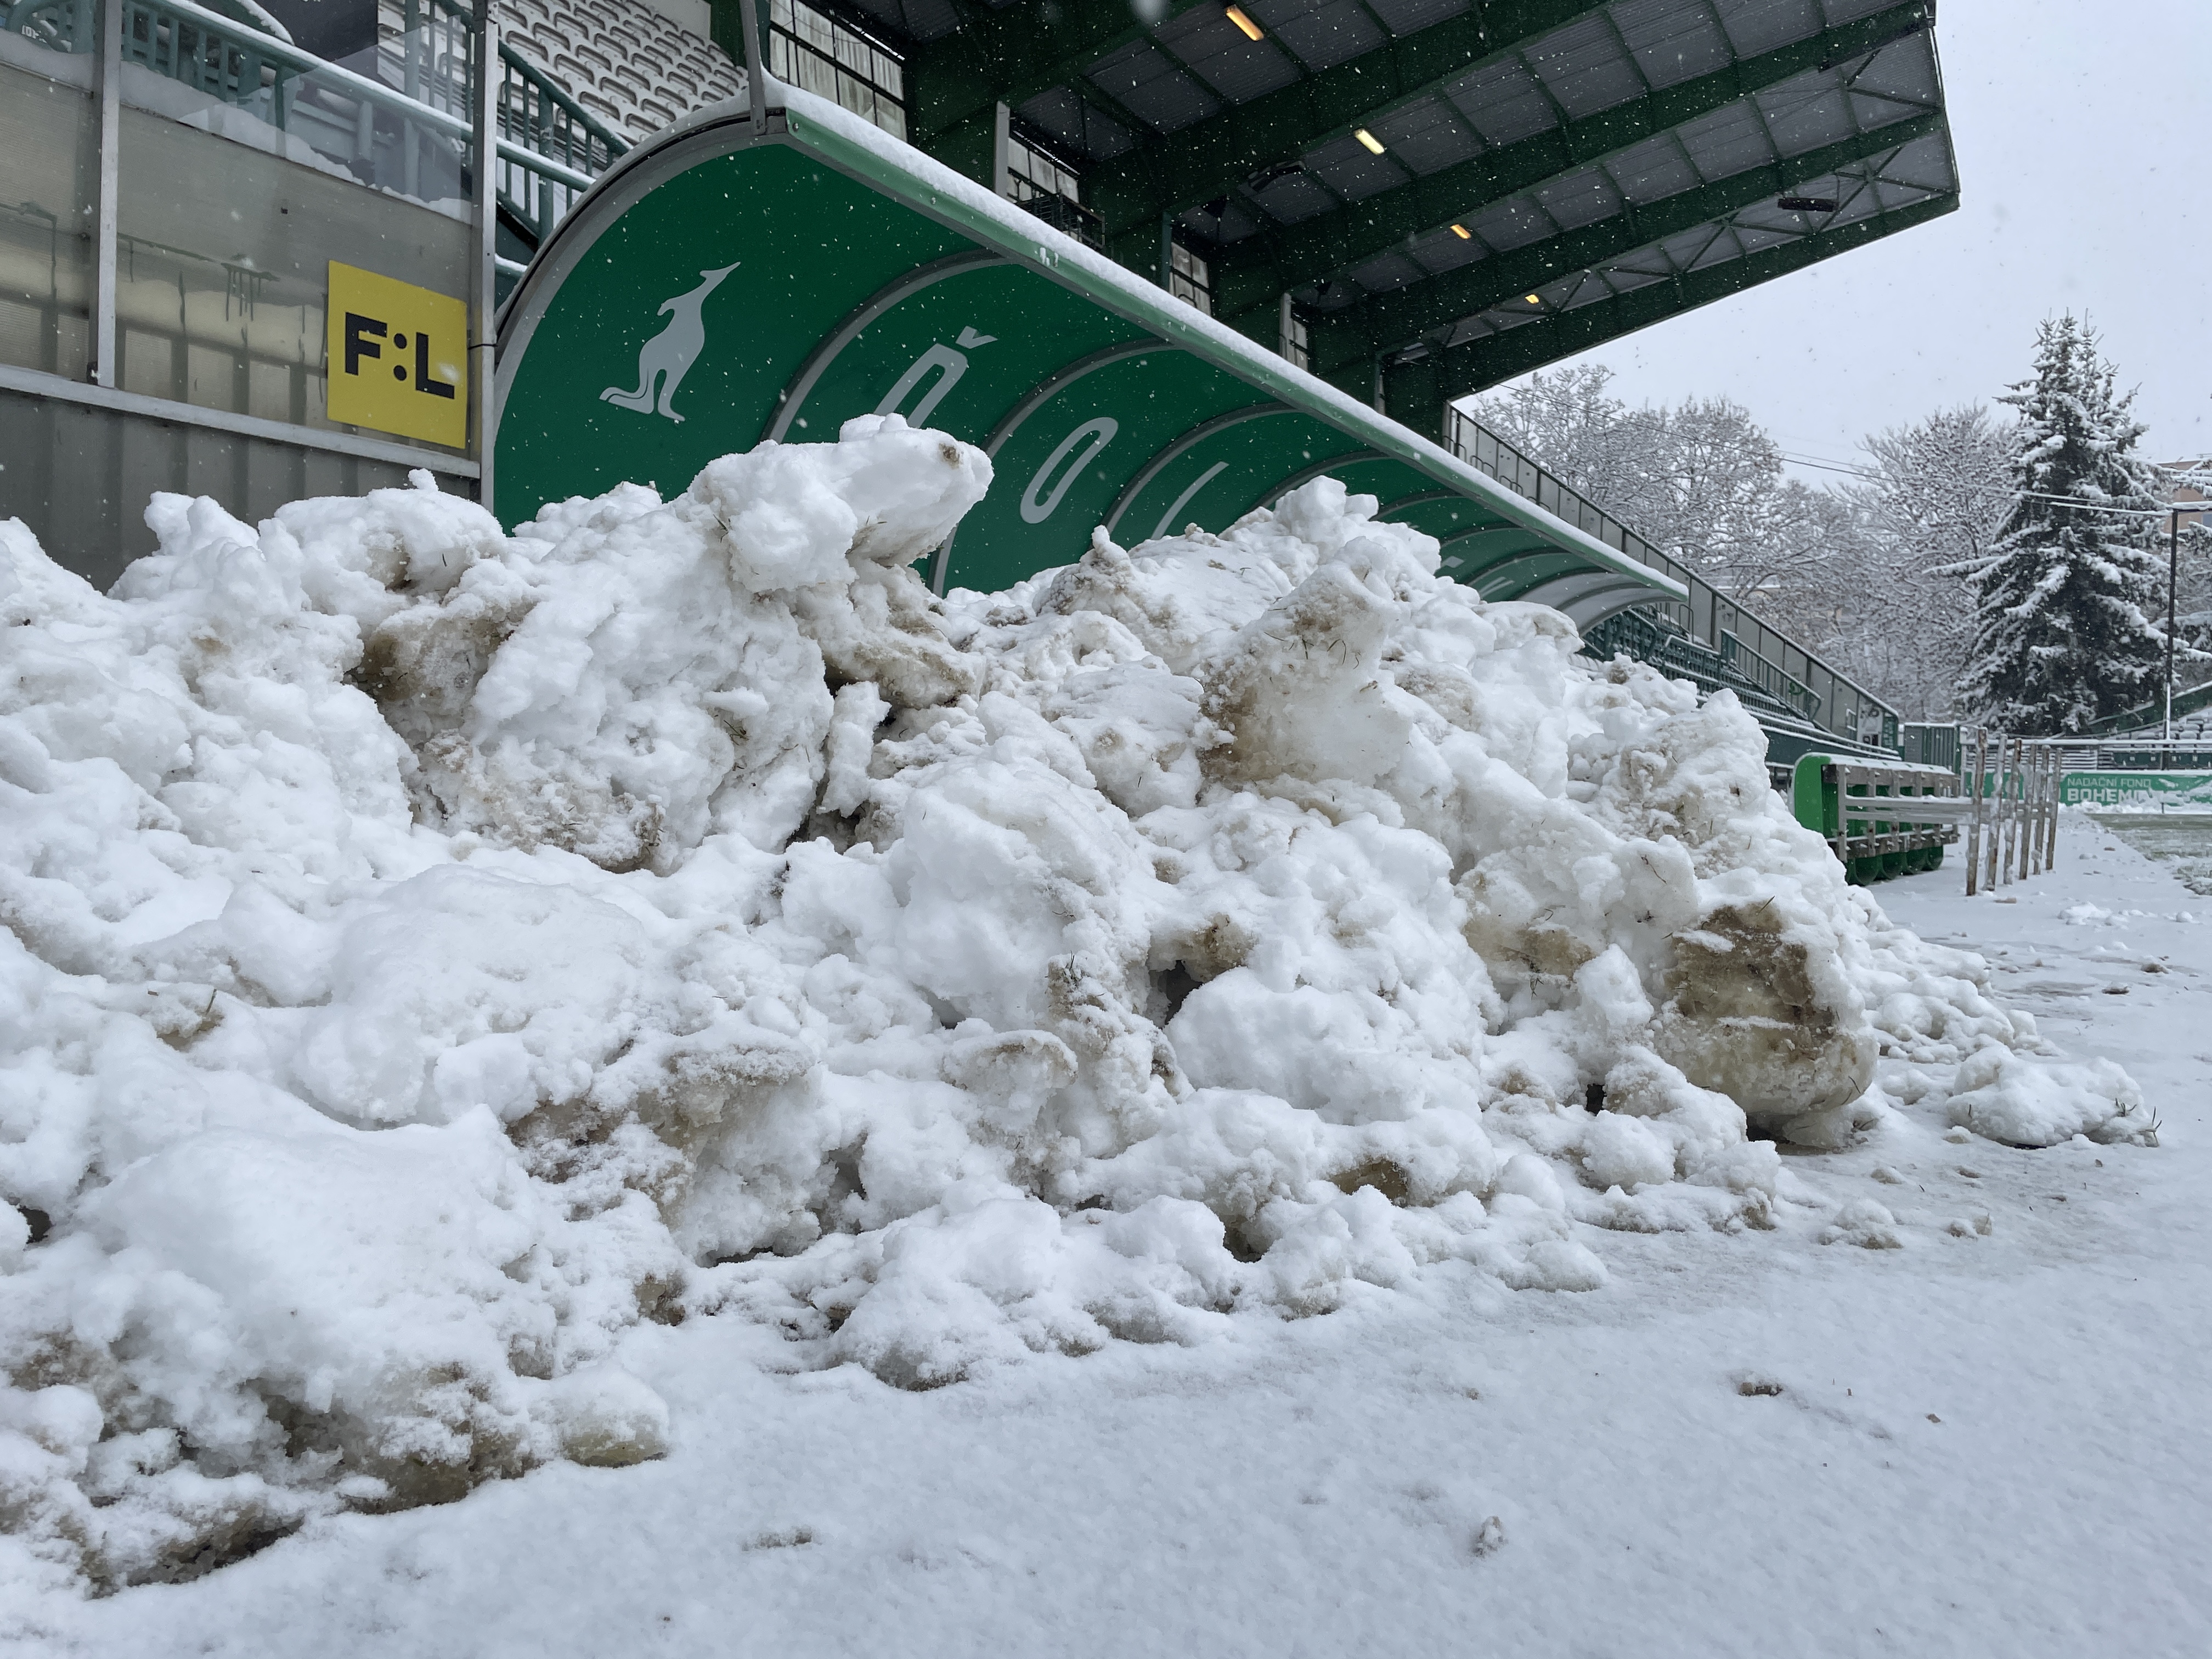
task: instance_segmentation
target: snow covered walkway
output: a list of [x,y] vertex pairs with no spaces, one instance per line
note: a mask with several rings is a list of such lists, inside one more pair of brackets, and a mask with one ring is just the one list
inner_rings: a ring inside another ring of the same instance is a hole
[[[2212,1421],[2203,1410],[2203,1340],[2212,1310],[2212,1156],[2203,1079],[2212,1064],[2212,927],[2169,873],[2069,814],[2055,872],[1992,900],[1960,897],[1955,866],[1879,890],[1895,920],[1986,951],[2004,984],[2069,1051],[2123,1059],[2165,1121],[2161,1148],[1955,1145],[1892,1119],[1872,1143],[1790,1160],[1805,1180],[1893,1212],[1904,1246],[1875,1250],[1766,1235],[1583,1233],[1611,1271],[1606,1287],[1578,1297],[1513,1294],[1444,1265],[1407,1289],[1294,1322],[1248,1322],[1200,1348],[1119,1344],[1079,1359],[1052,1356],[933,1393],[890,1389],[857,1366],[798,1373],[770,1330],[726,1317],[635,1333],[624,1356],[672,1404],[672,1454],[624,1471],[556,1464],[440,1508],[331,1520],[196,1583],[9,1607],[10,1652],[125,1656],[1063,1654],[1996,1655],[2196,1655],[2212,1650]],[[2117,920],[2069,922],[2087,903]]]

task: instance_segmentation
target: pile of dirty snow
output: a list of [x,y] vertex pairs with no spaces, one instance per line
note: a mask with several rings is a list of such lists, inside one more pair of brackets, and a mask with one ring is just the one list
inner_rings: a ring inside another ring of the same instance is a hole
[[2055,1066],[2030,1020],[1993,1002],[1984,963],[1893,929],[1768,789],[1759,730],[1738,706],[1626,661],[1591,664],[1565,617],[1439,580],[1437,544],[1322,479],[1230,529],[1088,553],[1006,593],[933,599],[912,571],[990,483],[981,453],[891,416],[714,462],[673,502],[635,486],[549,507],[514,534],[430,486],[291,505],[255,531],[205,500],[155,499],[160,546],[103,598],[0,523],[0,1504],[17,1569],[113,1584],[202,1572],[331,1510],[433,1503],[554,1457],[618,1465],[660,1452],[667,1413],[614,1353],[629,1327],[720,1313],[781,1324],[799,1359],[927,1388],[1036,1350],[1206,1339],[1236,1319],[1320,1312],[1452,1259],[1518,1289],[1579,1290],[1605,1278],[1585,1229],[1797,1228],[1873,1244],[1894,1237],[1866,1202],[1841,1208],[1782,1168],[1773,1138],[1829,1147],[1899,1109],[2020,1142],[2145,1137],[2140,1096],[2117,1069]]

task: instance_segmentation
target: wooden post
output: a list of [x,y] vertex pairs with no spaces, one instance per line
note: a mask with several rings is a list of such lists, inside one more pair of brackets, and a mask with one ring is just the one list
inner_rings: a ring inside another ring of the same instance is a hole
[[2063,754],[2054,748],[2053,756],[2051,807],[2045,870],[2055,869],[2058,831],[2063,802]]
[[1978,891],[1984,808],[1984,793],[1987,757],[1987,728],[1976,727],[1976,747],[1971,768],[1961,767],[1968,773],[1971,793],[1967,839],[1966,896],[1972,896]]
[[2033,751],[2030,770],[2031,786],[2031,804],[2023,851],[2022,879],[2040,873],[2040,855],[2043,830],[2043,802],[2046,750],[2039,744]]
[[2008,793],[2008,821],[2005,866],[2005,883],[2009,884],[2017,878],[2017,865],[2021,831],[2021,820],[2025,807],[2025,787],[2026,745],[2024,738],[2015,737],[2013,741],[2011,788]]
[[2006,835],[2011,822],[2012,750],[2014,740],[2001,733],[1998,739],[1997,765],[1995,777],[1994,816],[1987,872],[1989,884],[1993,891],[2008,879],[2010,866],[2006,849]]
[[2039,827],[2040,834],[2038,850],[2039,872],[2048,873],[2051,864],[2051,841],[2056,821],[2059,751],[2055,745],[2046,745],[2044,753],[2044,786],[2042,803],[2043,811]]

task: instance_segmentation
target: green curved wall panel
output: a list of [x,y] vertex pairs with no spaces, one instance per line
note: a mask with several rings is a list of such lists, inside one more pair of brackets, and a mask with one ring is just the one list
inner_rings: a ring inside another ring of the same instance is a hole
[[1513,597],[1568,572],[1603,572],[1608,605],[1674,595],[1674,584],[1545,514],[1427,441],[1207,321],[1163,293],[823,102],[794,92],[757,128],[741,105],[711,109],[629,152],[563,222],[523,277],[500,321],[494,481],[496,513],[513,525],[548,502],[635,480],[672,493],[712,458],[763,441],[824,441],[854,416],[894,410],[988,448],[996,469],[993,489],[933,563],[934,585],[994,588],[1079,556],[1101,523],[1127,545],[1194,523],[1213,531],[1324,471],[1468,556],[1497,537],[1496,553],[1446,568],[1492,597]]

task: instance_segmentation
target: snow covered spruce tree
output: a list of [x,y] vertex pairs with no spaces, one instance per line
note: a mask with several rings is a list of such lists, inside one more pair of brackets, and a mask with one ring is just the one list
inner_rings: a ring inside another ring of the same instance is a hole
[[2000,727],[2034,736],[2081,732],[2105,716],[2144,702],[2154,694],[2164,653],[2163,635],[2153,617],[2162,608],[2162,571],[2148,544],[2152,520],[2109,509],[2156,509],[2146,465],[2131,453],[2144,428],[2129,414],[2134,394],[2115,392],[2115,369],[2100,357],[2094,332],[2069,314],[2040,325],[2032,379],[2019,383],[2002,399],[2019,410],[2018,446],[2011,471],[2016,498],[1990,556],[1958,568],[1976,592],[1972,647],[1963,687],[1968,702]]

